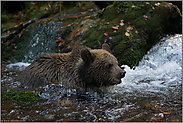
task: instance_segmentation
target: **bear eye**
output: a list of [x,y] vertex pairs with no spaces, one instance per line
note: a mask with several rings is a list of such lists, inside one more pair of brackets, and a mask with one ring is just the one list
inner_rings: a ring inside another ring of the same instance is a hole
[[110,63],[107,65],[107,67],[108,69],[112,67],[114,65]]

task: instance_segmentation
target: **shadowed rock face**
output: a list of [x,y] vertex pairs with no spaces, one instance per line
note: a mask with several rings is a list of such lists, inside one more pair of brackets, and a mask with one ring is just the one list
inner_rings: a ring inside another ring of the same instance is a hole
[[95,86],[99,87],[104,86],[108,86],[117,84],[121,83],[121,78],[123,78],[124,77],[126,72],[119,67],[117,59],[109,52],[111,52],[108,44],[105,43],[102,45],[102,49],[95,49],[93,50],[85,46],[78,46],[68,53],[45,53],[37,59],[29,66],[22,71],[16,79],[16,80],[21,82],[22,84],[30,87],[31,88],[35,88],[44,85],[57,82],[62,83],[67,88],[85,88],[89,86]]

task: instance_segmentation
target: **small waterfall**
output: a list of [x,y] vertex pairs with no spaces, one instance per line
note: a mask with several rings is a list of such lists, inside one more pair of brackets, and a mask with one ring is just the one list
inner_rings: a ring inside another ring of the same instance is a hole
[[126,65],[121,66],[124,67],[127,72],[126,76],[122,79],[122,83],[114,87],[116,91],[116,89],[121,92],[119,93],[128,92],[132,92],[136,90],[142,92],[160,92],[164,93],[173,86],[177,86],[181,84],[182,82],[182,35],[177,34],[173,36],[168,36],[164,38],[157,44],[153,47],[148,52],[143,58],[139,64],[139,66],[134,70],[131,69]]

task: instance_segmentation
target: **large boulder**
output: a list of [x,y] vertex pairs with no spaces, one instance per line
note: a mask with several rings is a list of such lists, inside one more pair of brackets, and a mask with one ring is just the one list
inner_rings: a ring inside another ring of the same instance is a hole
[[68,10],[62,11],[49,18],[43,18],[30,25],[20,32],[14,39],[9,41],[6,43],[1,42],[3,50],[2,55],[3,60],[8,59],[16,61],[22,61],[23,58],[24,62],[33,60],[35,56],[39,55],[43,52],[68,52],[74,47],[80,44],[83,44],[89,47],[94,48],[100,48],[101,44],[105,42],[109,44],[113,54],[117,57],[120,65],[125,64],[131,67],[137,66],[139,62],[149,49],[161,39],[164,35],[182,33],[182,16],[180,12],[179,8],[171,3],[165,2],[153,2],[131,1],[126,2],[122,1],[114,1],[114,3],[101,10],[92,2],[87,2],[78,8],[78,6]]

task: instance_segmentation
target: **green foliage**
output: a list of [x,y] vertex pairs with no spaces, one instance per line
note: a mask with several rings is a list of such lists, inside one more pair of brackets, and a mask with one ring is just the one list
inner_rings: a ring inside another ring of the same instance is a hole
[[6,14],[1,14],[1,18],[2,22],[4,22],[8,20],[8,18]]
[[104,10],[100,10],[98,11],[97,12],[98,16],[100,17],[102,15],[103,11]]
[[128,11],[128,7],[129,7],[127,3],[129,2],[123,1],[114,1],[113,4],[115,6],[119,6],[117,10],[117,12],[118,14],[122,12],[123,12],[127,13]]
[[22,90],[24,91],[16,90],[11,90],[7,92],[3,97],[7,99],[13,100],[17,102],[26,103],[30,103],[31,104],[40,100],[40,96],[39,98],[38,94],[34,93],[30,91],[28,91]]
[[124,7],[128,5],[126,4],[129,2],[125,1],[115,1],[114,0],[113,5],[124,6]]
[[149,13],[152,13],[153,11],[153,9],[151,9],[150,8]]

